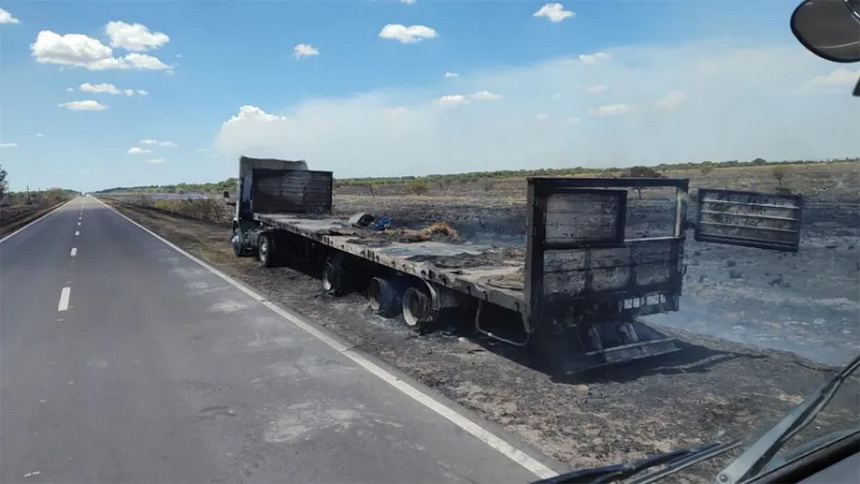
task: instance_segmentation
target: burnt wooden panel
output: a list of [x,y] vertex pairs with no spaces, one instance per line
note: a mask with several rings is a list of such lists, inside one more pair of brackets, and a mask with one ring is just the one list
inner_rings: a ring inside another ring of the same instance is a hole
[[301,170],[275,170],[255,169],[252,176],[253,184],[251,195],[253,213],[325,213],[331,211],[332,203],[332,172]]
[[725,190],[702,189],[698,190],[698,215],[694,237],[700,241],[787,251],[798,251],[803,201],[800,195],[783,195]]
[[626,190],[600,190],[574,189],[548,194],[546,202],[546,211],[544,219],[546,243],[621,243],[624,238],[624,217],[626,206]]
[[[681,288],[683,234],[679,218],[683,213],[688,181],[676,179],[562,178],[530,177],[528,182],[527,236],[523,315],[529,325],[564,312],[566,307],[582,307],[581,304],[602,303],[654,294],[676,302]],[[675,210],[675,230],[673,236],[638,240],[625,240],[624,226],[627,209],[627,187],[674,187],[677,199]],[[659,309],[671,310],[668,305]]]
[[680,253],[676,248],[679,241],[670,237],[654,240],[628,241],[623,247],[611,248],[589,248],[570,250],[549,250],[544,253],[544,296],[562,295],[573,296],[580,296],[589,291],[621,290],[632,286],[647,286],[668,282],[674,271],[679,270]]

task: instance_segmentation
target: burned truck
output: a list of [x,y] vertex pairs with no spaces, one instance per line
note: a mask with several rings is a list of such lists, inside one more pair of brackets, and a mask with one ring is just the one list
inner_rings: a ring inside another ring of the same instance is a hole
[[[361,213],[350,219],[332,216],[333,173],[308,169],[305,162],[241,157],[236,195],[224,194],[236,208],[231,241],[236,256],[256,256],[265,268],[283,264],[319,272],[323,289],[332,296],[355,290],[367,294],[371,310],[382,317],[401,318],[411,328],[422,333],[450,317],[466,318],[478,333],[509,344],[529,347],[562,363],[566,373],[677,351],[676,342],[636,320],[639,316],[678,310],[684,273],[684,242],[690,228],[698,241],[785,251],[798,251],[803,198],[793,195],[702,189],[691,200],[686,179],[539,177],[528,177],[524,251],[488,244],[387,236],[392,229],[371,224],[374,218]],[[652,188],[661,189],[666,210],[659,236],[631,229],[626,218],[643,216],[630,210],[631,192]]]

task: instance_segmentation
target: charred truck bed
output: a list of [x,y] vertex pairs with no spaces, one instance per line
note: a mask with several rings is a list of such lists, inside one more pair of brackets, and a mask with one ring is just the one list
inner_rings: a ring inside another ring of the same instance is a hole
[[[683,251],[686,226],[688,180],[673,179],[621,178],[529,178],[526,253],[504,247],[432,240],[402,241],[388,236],[384,227],[370,227],[332,216],[332,172],[308,170],[304,162],[241,158],[232,243],[236,256],[256,255],[266,267],[281,263],[321,265],[323,289],[334,295],[349,291],[367,291],[372,310],[389,318],[401,314],[407,325],[423,332],[454,311],[474,322],[475,330],[507,343],[532,346],[541,354],[557,359],[556,367],[568,372],[675,351],[674,342],[636,320],[636,316],[678,310],[684,270]],[[699,190],[697,236],[704,241],[795,251],[802,201],[799,196]],[[674,216],[666,220],[666,236],[628,239],[625,232],[629,191],[651,187],[667,189]]]

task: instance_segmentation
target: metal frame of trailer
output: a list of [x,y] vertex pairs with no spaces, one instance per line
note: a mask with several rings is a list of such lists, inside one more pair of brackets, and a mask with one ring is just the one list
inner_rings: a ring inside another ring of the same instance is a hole
[[[683,252],[687,222],[688,179],[647,178],[528,178],[525,257],[507,261],[500,246],[429,241],[402,242],[383,237],[371,229],[354,226],[348,219],[331,216],[332,172],[309,171],[304,163],[241,158],[238,201],[233,240],[236,255],[266,252],[268,266],[277,255],[324,260],[323,287],[333,293],[344,289],[344,279],[360,279],[357,290],[368,288],[372,307],[379,313],[396,313],[392,305],[401,305],[407,325],[423,330],[450,310],[470,308],[476,330],[507,343],[536,346],[543,352],[563,352],[577,357],[571,371],[676,351],[673,341],[637,321],[637,316],[678,310],[684,272]],[[802,197],[794,196],[702,189],[697,203],[696,240],[782,250],[798,250]],[[670,235],[627,240],[628,192],[647,187],[669,189],[674,197]],[[519,314],[519,338],[486,330],[481,317],[494,307]]]

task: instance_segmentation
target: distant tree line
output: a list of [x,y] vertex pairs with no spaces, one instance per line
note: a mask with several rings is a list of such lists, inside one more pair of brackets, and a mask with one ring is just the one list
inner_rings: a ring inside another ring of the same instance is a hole
[[[860,161],[860,158],[816,160],[768,161],[762,158],[756,158],[749,161],[732,160],[677,163],[663,163],[647,167],[641,166],[625,168],[614,167],[606,168],[580,167],[488,171],[453,174],[436,174],[424,176],[379,177],[336,179],[337,186],[366,186],[371,194],[375,194],[381,185],[407,183],[412,191],[418,194],[425,192],[431,186],[448,187],[456,183],[473,183],[480,182],[489,187],[490,180],[518,179],[530,176],[579,176],[586,175],[606,177],[620,176],[649,177],[660,177],[664,171],[681,171],[696,170],[705,175],[715,169],[740,166],[791,165]],[[164,185],[153,185],[109,188],[95,193],[103,194],[129,192],[140,193],[218,193],[235,190],[237,178],[229,178],[220,182],[204,183],[187,183]]]

